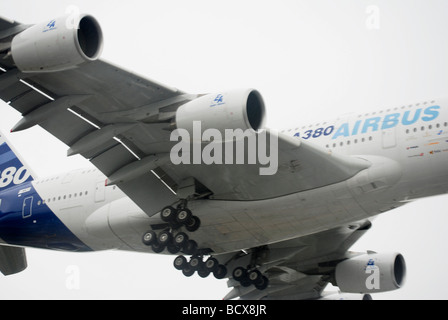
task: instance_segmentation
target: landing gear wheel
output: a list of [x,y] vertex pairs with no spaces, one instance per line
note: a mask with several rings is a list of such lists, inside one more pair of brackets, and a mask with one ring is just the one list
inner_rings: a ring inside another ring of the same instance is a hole
[[245,279],[240,280],[240,285],[243,287],[248,287],[252,285],[251,281],[247,278],[243,278]]
[[178,211],[176,215],[176,221],[181,224],[185,224],[190,220],[192,216],[192,212],[189,209],[185,208],[178,210]]
[[190,232],[193,232],[197,230],[200,226],[201,222],[199,218],[195,216],[193,216],[187,221],[186,221],[185,225],[186,229]]
[[255,283],[255,287],[259,290],[264,290],[268,287],[269,283],[269,281],[267,277],[266,276],[262,276],[261,280],[262,281],[256,284]]
[[180,252],[181,248],[173,244],[168,244],[167,247],[168,252],[171,254],[176,254]]
[[187,259],[183,256],[181,255],[175,258],[173,263],[174,267],[178,270],[183,270],[188,264]]
[[248,278],[251,282],[251,283],[255,285],[256,284],[264,282],[262,278],[263,276],[260,271],[256,270],[254,270],[250,272],[249,271]]
[[166,246],[161,244],[157,242],[156,242],[152,244],[152,249],[154,253],[160,253],[164,250]]
[[211,272],[208,270],[204,268],[202,269],[200,269],[197,271],[199,276],[202,278],[205,278],[209,276]]
[[161,212],[161,217],[164,222],[170,222],[174,221],[177,212],[176,209],[171,206],[166,206],[168,207],[163,208]]
[[182,271],[183,275],[187,277],[191,277],[194,274],[195,270],[194,270],[189,266],[187,265]]
[[156,242],[157,237],[155,232],[151,230],[152,231],[148,231],[143,234],[142,239],[143,244],[147,245],[145,246],[150,246],[154,243]]
[[158,236],[158,241],[160,245],[166,246],[171,243],[172,239],[172,234],[168,231],[162,231]]
[[227,268],[223,265],[219,265],[216,271],[213,272],[215,278],[219,280],[222,279],[224,279],[227,274]]
[[197,256],[192,256],[189,262],[189,267],[196,271],[202,269],[203,263],[201,257]]
[[175,236],[173,240],[173,244],[181,248],[183,248],[187,243],[189,239],[188,235],[182,231]]
[[188,240],[183,249],[183,252],[188,255],[194,255],[196,253],[198,246],[196,242],[197,241],[192,240]]
[[208,270],[209,272],[213,273],[218,269],[219,265],[219,263],[217,259],[210,257],[209,260],[208,258],[204,264],[204,269]]
[[242,282],[243,280],[247,278],[247,272],[245,268],[241,267],[236,267],[238,268],[235,268],[232,274],[233,278],[237,281]]

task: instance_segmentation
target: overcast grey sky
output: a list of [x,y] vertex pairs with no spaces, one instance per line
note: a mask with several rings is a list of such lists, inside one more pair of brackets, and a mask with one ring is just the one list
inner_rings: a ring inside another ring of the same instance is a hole
[[[420,102],[448,95],[448,2],[444,0],[359,0],[225,1],[217,0],[195,1],[168,0],[162,1],[129,1],[0,0],[0,15],[25,23],[40,23],[74,10],[94,15],[102,26],[105,38],[103,58],[147,77],[191,93],[215,92],[240,87],[253,87],[261,92],[266,102],[269,127],[280,129],[326,120],[341,114]],[[39,298],[221,299],[228,291],[225,280],[201,279],[197,276],[187,279],[172,267],[172,257],[116,252],[77,254],[28,250],[29,267],[25,272],[9,277],[0,277],[0,298]],[[424,200],[385,214],[374,222],[374,228],[355,246],[354,250],[399,251],[405,256],[408,268],[407,284],[402,290],[374,296],[395,299],[448,299],[446,270],[448,262],[444,256],[448,237],[444,227],[447,221],[445,208],[448,198],[444,196]],[[9,136],[15,146],[39,175],[44,176],[91,164],[78,157],[66,158],[66,147],[38,127]],[[20,118],[20,114],[0,102],[0,129],[7,132]],[[72,275],[79,275],[79,286],[71,285]]]

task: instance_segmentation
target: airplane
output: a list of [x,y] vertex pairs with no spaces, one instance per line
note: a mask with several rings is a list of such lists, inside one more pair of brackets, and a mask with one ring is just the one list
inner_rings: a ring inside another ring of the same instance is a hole
[[[206,94],[190,94],[143,77],[100,59],[103,43],[101,28],[95,17],[81,14],[75,26],[66,23],[67,17],[54,18],[37,25],[26,25],[0,17],[0,98],[23,115],[22,119],[10,130],[12,134],[38,125],[68,146],[67,156],[80,154],[95,166],[43,178],[38,177],[15,150],[4,133],[0,135],[0,270],[5,276],[21,272],[27,267],[25,247],[81,252],[116,249],[145,253],[173,255],[173,266],[188,277],[196,273],[201,277],[227,278],[231,290],[225,299],[370,299],[372,294],[402,288],[406,278],[406,262],[401,253],[351,252],[350,248],[370,229],[376,216],[421,198],[445,194],[447,186],[448,124],[447,100],[431,100],[289,129],[279,132],[265,127],[265,105],[260,92],[249,88]],[[329,283],[339,288],[340,292],[328,295],[323,291]],[[230,129],[244,135],[225,138]]]

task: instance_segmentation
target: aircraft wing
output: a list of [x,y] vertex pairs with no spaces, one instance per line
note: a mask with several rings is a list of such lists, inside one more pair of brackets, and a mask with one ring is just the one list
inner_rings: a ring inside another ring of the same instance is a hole
[[176,142],[170,141],[173,120],[179,107],[201,96],[183,92],[148,79],[102,60],[82,63],[75,68],[57,72],[35,73],[24,73],[17,69],[8,57],[10,42],[13,36],[25,28],[23,25],[0,18],[0,60],[0,98],[23,115],[22,120],[14,126],[12,132],[39,125],[67,145],[69,154],[80,154],[88,159],[150,216],[160,211],[163,207],[176,201],[187,189],[199,196],[206,195],[213,199],[232,200],[251,200],[266,199],[320,187],[346,180],[371,164],[367,160],[332,154],[305,141],[269,131],[268,136],[276,134],[278,146],[278,169],[274,175],[259,175],[260,166],[256,164],[211,164],[185,164],[175,165],[166,159]]
[[[264,300],[305,300],[322,298],[322,292],[328,284],[335,281],[332,277],[337,263],[349,257],[349,248],[365,234],[371,227],[371,222],[367,219],[349,225],[302,237],[269,245],[263,248],[264,252],[259,252],[258,255],[264,262],[259,263],[258,270],[264,270],[264,274],[269,280],[270,286],[262,291],[257,289],[253,286],[245,287],[233,279],[228,280],[228,286],[233,288],[224,299]],[[215,256],[222,264],[229,258],[225,255]],[[231,268],[243,263],[235,261]],[[244,261],[244,257],[239,259]]]

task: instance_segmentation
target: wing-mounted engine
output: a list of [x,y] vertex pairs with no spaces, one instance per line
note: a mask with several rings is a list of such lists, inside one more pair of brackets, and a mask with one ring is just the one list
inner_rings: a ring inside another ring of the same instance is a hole
[[61,71],[74,68],[81,63],[98,59],[102,51],[103,45],[103,38],[101,29],[98,23],[92,16],[86,15],[81,15],[77,21],[73,21],[73,16],[65,16],[46,22],[35,25],[16,35],[12,40],[10,54],[15,64],[19,70],[25,73],[42,72],[52,72]]
[[361,255],[342,261],[336,266],[335,275],[336,284],[342,292],[349,293],[374,293],[391,291],[401,288],[405,282],[406,268],[405,261],[402,255],[398,253],[385,254],[370,253]]
[[351,300],[355,301],[364,300],[373,300],[372,296],[369,294],[358,294],[344,293],[341,292],[337,293],[330,293],[317,300],[333,300],[331,301],[337,300],[341,301],[342,300]]
[[218,129],[223,136],[226,129],[240,129],[244,130],[251,129],[255,131],[264,128],[265,122],[265,107],[263,99],[261,95],[258,91],[251,89],[245,89],[241,90],[235,90],[217,94],[208,94],[183,105],[179,107],[176,113],[176,125],[178,129],[186,129],[192,137],[193,135],[193,125],[195,121],[201,121],[201,130],[214,129]]

